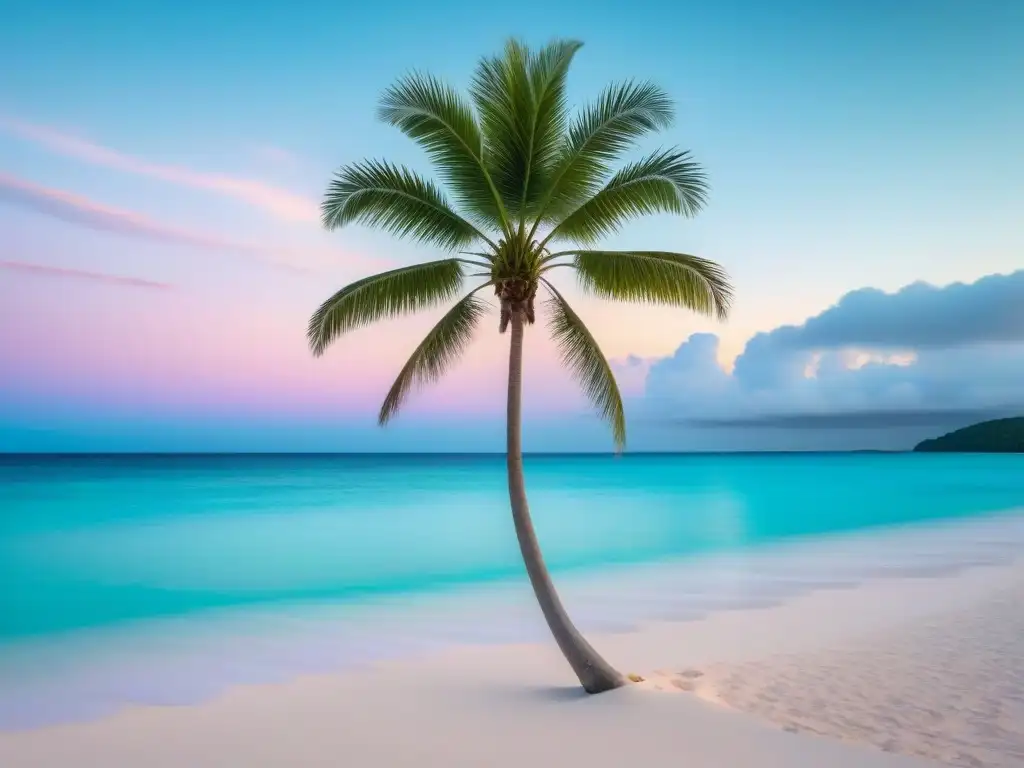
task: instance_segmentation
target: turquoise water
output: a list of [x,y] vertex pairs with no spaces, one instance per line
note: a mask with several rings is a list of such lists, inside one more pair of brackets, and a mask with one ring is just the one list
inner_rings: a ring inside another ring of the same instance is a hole
[[[175,685],[202,680],[178,696],[190,700],[228,683],[338,664],[454,642],[544,638],[529,600],[509,515],[502,456],[247,456],[0,457],[0,690],[0,726],[39,722],[113,708],[129,701],[165,701],[169,680],[152,677],[156,659],[187,658],[194,675],[175,674]],[[1017,554],[1024,537],[1019,514],[994,514],[1024,507],[1024,457],[1009,455],[772,454],[738,455],[534,456],[526,461],[528,491],[543,549],[582,626],[617,630],[650,618],[690,619],[722,607],[777,601],[810,588],[856,582],[900,563],[917,569],[968,565]],[[489,619],[460,610],[458,601],[485,594],[487,605],[505,605]],[[46,672],[56,657],[76,666],[61,669],[60,681],[77,680],[74,696]],[[261,661],[244,654],[262,642]],[[103,691],[97,693],[95,672],[103,666]],[[899,547],[881,545],[902,530]],[[232,670],[222,650],[230,635]],[[78,702],[66,712],[53,702]],[[928,538],[939,529],[957,533]],[[123,658],[132,649],[130,673]]]

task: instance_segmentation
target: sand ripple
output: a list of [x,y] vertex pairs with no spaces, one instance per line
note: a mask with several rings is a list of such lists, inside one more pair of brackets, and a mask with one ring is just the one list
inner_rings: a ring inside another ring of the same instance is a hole
[[844,649],[780,656],[756,662],[713,666],[665,674],[651,681],[658,687],[685,690],[741,711],[756,715],[791,731],[869,743],[883,750],[926,757],[951,765],[973,768],[1021,768],[1024,764],[1024,584],[1019,584],[968,610],[940,616],[927,623],[868,638]]

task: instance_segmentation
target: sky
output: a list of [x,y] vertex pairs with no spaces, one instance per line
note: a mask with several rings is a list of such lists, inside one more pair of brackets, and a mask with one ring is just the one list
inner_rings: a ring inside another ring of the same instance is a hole
[[[439,257],[433,250],[358,227],[327,234],[318,223],[318,204],[333,171],[351,161],[383,157],[429,174],[429,163],[412,141],[375,120],[376,101],[387,86],[411,70],[429,71],[465,88],[477,61],[514,35],[536,45],[561,36],[584,41],[569,80],[571,102],[586,103],[611,81],[650,78],[675,99],[677,123],[639,149],[676,145],[690,149],[709,174],[712,190],[707,208],[697,218],[655,217],[626,226],[607,246],[687,251],[722,263],[735,285],[735,307],[724,324],[674,309],[599,302],[562,283],[616,370],[626,402],[630,450],[825,450],[911,447],[917,441],[984,418],[1024,413],[1024,7],[1017,0],[809,3],[804,0],[693,2],[571,0],[504,5],[446,0],[354,6],[337,2],[229,2],[0,1],[0,451],[502,451],[507,341],[488,320],[461,364],[442,383],[419,392],[387,430],[376,427],[376,410],[401,366],[439,311],[385,323],[345,336],[320,360],[309,355],[304,334],[308,317],[336,288],[373,272]],[[533,451],[611,451],[612,439],[561,367],[541,320],[526,336],[524,447]]]

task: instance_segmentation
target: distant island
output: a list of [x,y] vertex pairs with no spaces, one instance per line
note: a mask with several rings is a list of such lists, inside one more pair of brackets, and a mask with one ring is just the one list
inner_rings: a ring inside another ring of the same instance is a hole
[[1024,417],[1012,417],[981,422],[949,433],[937,438],[924,440],[914,448],[914,452],[972,452],[995,453],[1024,453]]

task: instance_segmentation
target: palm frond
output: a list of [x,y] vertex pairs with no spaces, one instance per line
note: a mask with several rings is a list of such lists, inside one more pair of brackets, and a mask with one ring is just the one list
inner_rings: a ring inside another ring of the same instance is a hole
[[726,319],[731,304],[733,291],[725,271],[715,262],[687,254],[656,251],[611,251],[581,250],[557,255],[572,255],[578,277],[584,289],[599,297],[631,302],[661,304],[685,308],[706,315],[713,315],[722,320]]
[[550,293],[550,299],[546,302],[550,317],[550,325],[552,336],[558,347],[563,362],[581,386],[585,394],[600,414],[611,425],[616,448],[620,451],[625,447],[626,431],[624,410],[620,393],[611,368],[594,338],[583,322],[553,285],[543,280]]
[[313,354],[318,357],[341,334],[383,319],[417,311],[454,298],[458,293],[463,280],[462,266],[457,259],[446,259],[401,268],[378,274],[359,280],[341,289],[319,307],[309,321],[307,336]]
[[414,386],[437,382],[459,358],[472,339],[474,331],[480,319],[488,310],[487,303],[476,297],[474,291],[455,304],[431,330],[412,354],[389,391],[380,410],[378,421],[382,426],[395,416]]
[[610,171],[610,164],[646,134],[670,127],[674,117],[672,102],[665,92],[652,83],[629,81],[609,86],[594,103],[583,109],[572,125],[551,172],[551,184],[547,200],[539,212],[539,217],[548,220],[560,218],[597,191],[602,181]]
[[484,164],[484,146],[482,133],[470,106],[455,89],[430,75],[413,73],[400,80],[385,92],[379,105],[378,116],[383,122],[398,128],[424,148],[460,204],[482,221],[501,229],[507,229],[507,217],[494,184]]
[[642,216],[658,213],[671,213],[693,216],[702,208],[706,201],[708,190],[706,177],[699,164],[693,161],[689,152],[672,149],[661,151],[629,165],[614,174],[607,184],[558,223],[549,234],[545,242],[555,238],[566,239],[588,244],[596,241],[601,237],[616,231],[628,220]]
[[481,121],[487,167],[511,216],[522,219],[532,213],[546,195],[552,166],[562,143],[568,120],[565,89],[568,70],[575,54],[583,44],[576,41],[554,41],[534,54],[520,41],[510,40],[506,45],[503,55],[481,59],[471,85],[471,94]]
[[566,94],[567,75],[574,56],[583,45],[579,41],[554,41],[531,58],[530,67],[531,88],[534,104],[534,121],[527,127],[528,147],[525,179],[523,185],[522,201],[519,207],[521,216],[534,213],[550,188],[551,171],[560,149],[564,142],[568,121],[568,110]]
[[465,246],[478,238],[487,239],[476,227],[456,212],[436,185],[408,169],[383,161],[369,160],[342,168],[331,181],[321,207],[323,227],[332,230],[354,222],[378,227],[400,237],[410,236],[419,241],[447,248]]

